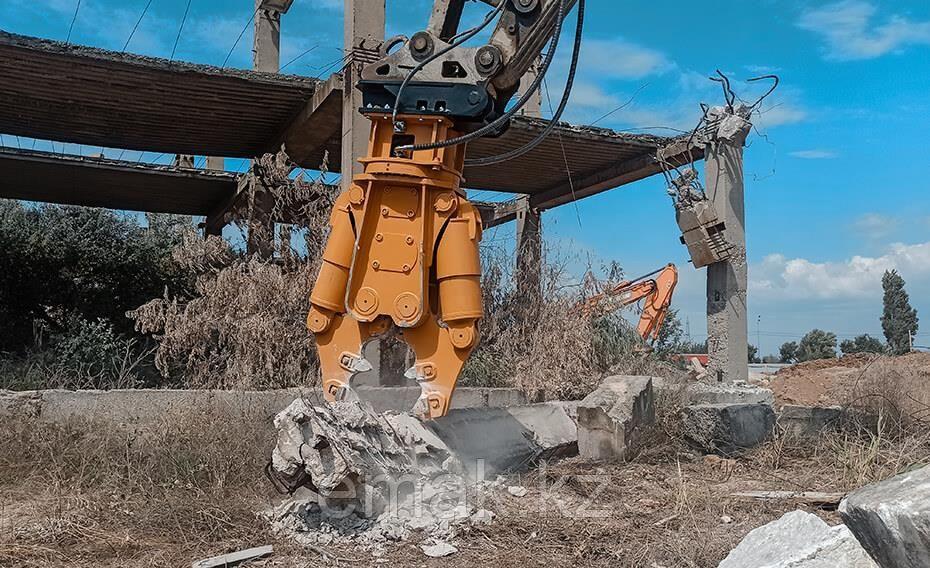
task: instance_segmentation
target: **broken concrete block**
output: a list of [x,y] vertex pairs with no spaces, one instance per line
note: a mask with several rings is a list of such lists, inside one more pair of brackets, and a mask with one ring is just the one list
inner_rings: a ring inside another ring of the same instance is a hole
[[930,466],[903,474],[888,480],[864,487],[850,494],[840,505],[839,511],[843,519],[862,545],[882,568],[925,568],[930,565]]
[[523,470],[542,460],[577,455],[578,433],[576,424],[560,404],[544,403],[519,407],[454,409],[446,416],[431,422],[426,425],[452,450],[473,476],[489,476],[497,473]]
[[577,407],[578,417],[578,444],[580,457],[590,460],[612,460],[623,459],[633,443],[641,426],[651,424],[655,419],[654,397],[651,377],[631,376],[615,376],[606,378],[599,388],[584,399]]
[[816,437],[827,431],[837,429],[844,419],[844,409],[838,406],[828,407],[810,407],[790,405],[785,405],[778,416],[778,424],[785,432],[796,436],[807,437]]
[[740,381],[729,383],[710,383],[695,381],[683,383],[655,377],[653,381],[653,389],[658,393],[671,393],[680,392],[681,401],[683,405],[702,404],[763,404],[774,405],[774,395],[773,391]]
[[778,520],[751,531],[729,555],[719,564],[718,568],[875,568],[877,567],[846,526],[842,525],[831,527],[817,516],[797,509],[786,514]]
[[714,453],[726,456],[736,454],[743,450],[760,445],[771,435],[775,422],[775,415],[772,407],[764,404],[706,404],[686,406],[682,411],[683,431],[686,439],[691,443],[707,453]]

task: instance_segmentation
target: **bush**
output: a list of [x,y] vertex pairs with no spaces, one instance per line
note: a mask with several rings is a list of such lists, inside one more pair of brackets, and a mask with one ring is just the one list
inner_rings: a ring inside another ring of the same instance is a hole
[[817,329],[815,329],[806,334],[801,340],[798,350],[797,358],[800,362],[822,359],[836,358],[837,339],[835,334]]
[[858,336],[852,340],[845,340],[840,344],[840,348],[844,355],[863,353],[873,353],[880,354],[886,351],[885,345],[879,340],[867,334]]

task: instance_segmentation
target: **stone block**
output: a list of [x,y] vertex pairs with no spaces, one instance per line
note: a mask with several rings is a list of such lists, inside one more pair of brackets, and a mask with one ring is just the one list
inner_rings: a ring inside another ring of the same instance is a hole
[[631,376],[614,376],[606,378],[599,388],[581,401],[577,408],[579,454],[586,460],[616,460],[623,459],[635,441],[641,426],[653,423],[655,419],[654,396],[651,377]]
[[844,412],[842,408],[837,406],[831,407],[810,407],[791,405],[785,405],[781,410],[778,416],[778,424],[786,433],[803,437],[816,437],[827,431],[836,429],[843,422]]
[[686,406],[682,411],[683,431],[688,441],[705,452],[727,456],[737,454],[743,450],[758,446],[771,436],[775,421],[775,415],[772,407],[764,404],[706,404]]
[[719,564],[718,568],[876,568],[875,564],[845,525],[831,527],[817,516],[800,510],[787,513],[779,519],[750,532],[730,554]]
[[844,521],[863,546],[882,568],[925,568],[930,566],[930,467],[925,467],[854,491],[840,505],[839,511]]

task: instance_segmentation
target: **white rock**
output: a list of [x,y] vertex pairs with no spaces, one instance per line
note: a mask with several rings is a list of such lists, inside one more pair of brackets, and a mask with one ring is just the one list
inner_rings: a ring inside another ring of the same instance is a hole
[[435,541],[431,544],[421,544],[420,547],[424,554],[432,558],[440,558],[449,556],[458,552],[458,549],[449,543],[440,541]]
[[492,511],[485,509],[480,509],[471,515],[470,520],[471,525],[475,526],[486,525],[490,525],[495,517],[495,515]]
[[734,521],[732,517],[725,515],[720,518],[720,519],[722,523],[727,524],[732,524]]
[[919,470],[906,473],[885,481],[870,485],[851,493],[840,505],[840,512],[844,520],[864,547],[883,568],[925,568],[930,566],[930,466]]
[[800,510],[796,510],[771,523],[751,531],[735,549],[719,564],[720,568],[878,568],[845,525],[831,527],[818,517]]
[[525,487],[519,486],[508,486],[508,493],[515,497],[521,498],[527,495],[528,491]]

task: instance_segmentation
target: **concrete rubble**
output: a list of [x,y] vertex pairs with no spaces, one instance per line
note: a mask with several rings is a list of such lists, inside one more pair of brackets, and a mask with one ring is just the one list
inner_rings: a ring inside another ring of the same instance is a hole
[[623,459],[634,443],[642,426],[653,423],[655,419],[654,395],[651,377],[629,376],[614,376],[606,378],[599,388],[584,399],[577,407],[578,425],[578,445],[580,457],[587,460],[612,460]]
[[781,408],[778,417],[778,425],[785,432],[792,435],[802,437],[816,437],[827,431],[836,430],[844,421],[844,409],[838,406],[824,407],[812,407],[793,405],[786,405]]
[[796,510],[786,514],[778,520],[751,531],[729,555],[719,564],[719,568],[878,568],[845,525],[832,527],[815,515],[800,510]]
[[776,420],[773,408],[765,404],[735,404],[723,403],[694,405],[687,406],[682,411],[683,433],[688,442],[705,452],[727,456],[737,454],[745,450],[759,445],[771,436]]
[[413,416],[400,414],[375,414],[371,409],[357,402],[339,402],[332,405],[314,406],[299,398],[275,418],[278,440],[272,456],[272,470],[279,483],[291,488],[301,485],[311,490],[308,495],[285,503],[268,513],[276,531],[289,535],[300,543],[316,545],[343,542],[374,545],[408,538],[413,531],[420,531],[439,542],[452,538],[454,524],[468,523],[474,511],[469,502],[467,482],[462,465],[441,440]]
[[930,565],[930,467],[925,467],[860,489],[850,494],[841,504],[839,510],[843,519],[863,546],[882,568],[924,568]]
[[408,414],[377,413],[365,403],[355,401],[315,406],[300,398],[276,416],[274,423],[279,436],[272,457],[271,474],[280,488],[299,493],[267,514],[276,530],[304,544],[317,545],[342,542],[379,547],[389,542],[405,540],[417,531],[436,543],[449,543],[459,528],[492,524],[495,514],[481,506],[485,490],[507,491],[500,478],[487,482],[493,474],[525,469],[540,460],[577,454],[577,427],[563,406],[556,404],[540,404],[509,408],[454,409],[446,418],[424,423]]

